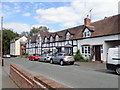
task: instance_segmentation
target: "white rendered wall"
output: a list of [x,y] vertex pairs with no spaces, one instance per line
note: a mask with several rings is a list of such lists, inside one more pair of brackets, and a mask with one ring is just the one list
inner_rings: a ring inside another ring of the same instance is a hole
[[16,56],[20,55],[20,40],[16,40],[18,41],[15,41],[15,54]]
[[24,36],[20,38],[13,43],[10,44],[10,54],[12,55],[16,55],[16,56],[20,55],[20,40],[25,41],[28,39]]
[[[78,40],[78,49],[80,49],[81,54],[82,52],[82,45],[88,44],[91,45],[103,45],[103,54],[101,56],[101,60],[106,61],[106,57],[108,49],[113,46],[117,44],[114,44],[114,42],[109,45],[108,43],[107,45],[105,41],[110,40],[118,40],[118,35],[111,35],[109,36],[98,37],[92,38],[88,38],[80,40]],[[94,62],[94,59],[93,60]]]

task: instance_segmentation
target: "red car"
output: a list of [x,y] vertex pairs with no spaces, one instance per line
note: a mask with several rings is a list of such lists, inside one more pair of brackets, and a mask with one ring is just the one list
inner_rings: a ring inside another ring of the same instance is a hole
[[28,59],[33,61],[38,60],[39,56],[40,57],[42,56],[38,54],[33,54],[31,55],[27,58],[30,58]]

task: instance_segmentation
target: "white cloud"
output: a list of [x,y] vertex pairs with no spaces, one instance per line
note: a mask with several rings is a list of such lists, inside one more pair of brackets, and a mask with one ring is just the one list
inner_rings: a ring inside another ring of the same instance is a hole
[[40,26],[44,26],[48,28],[50,28],[48,26],[44,25],[32,25],[31,28],[36,27],[34,28],[39,28]]
[[14,9],[19,9],[20,7],[18,3],[14,3]]
[[17,13],[21,12],[21,10],[17,9],[19,10],[16,10]]
[[20,33],[24,31],[30,31],[30,26],[28,24],[18,23],[13,22],[11,23],[6,23],[4,24],[4,28],[11,29],[16,32]]
[[49,32],[56,32],[56,30],[49,30]]
[[66,6],[54,8],[42,9],[37,9],[36,12],[38,15],[34,17],[39,23],[60,23],[62,27],[69,27],[79,24],[83,24],[83,19],[89,14],[89,10],[92,9],[93,9],[92,12],[92,17],[91,15],[93,22],[94,20],[103,19],[105,17],[111,16],[117,14],[118,12],[118,0],[111,0],[107,1],[103,0],[96,0],[98,1],[92,0],[83,0],[85,1],[81,0],[76,0],[70,3],[72,4],[70,6]]
[[30,16],[32,14],[28,13],[24,13],[23,16]]
[[7,5],[3,5],[3,8],[7,10],[10,10],[10,7]]

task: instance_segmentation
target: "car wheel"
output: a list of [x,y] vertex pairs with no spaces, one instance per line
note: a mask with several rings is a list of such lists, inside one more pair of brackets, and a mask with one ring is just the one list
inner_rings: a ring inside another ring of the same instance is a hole
[[120,75],[120,67],[117,67],[116,70],[115,70],[118,75]]
[[51,58],[50,63],[51,64],[53,64],[53,60]]
[[61,60],[60,63],[61,66],[65,65],[64,64],[63,60]]

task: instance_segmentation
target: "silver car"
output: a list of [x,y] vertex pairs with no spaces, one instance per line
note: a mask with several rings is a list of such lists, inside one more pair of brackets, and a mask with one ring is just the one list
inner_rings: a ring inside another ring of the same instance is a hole
[[63,53],[57,53],[59,54],[55,54],[55,55],[51,57],[50,62],[51,64],[55,63],[59,63],[60,65],[69,64],[73,65],[75,60],[74,61],[74,57],[69,54]]
[[50,60],[52,56],[51,54],[42,54],[44,55],[40,55],[42,56],[38,58],[38,61],[50,62]]

